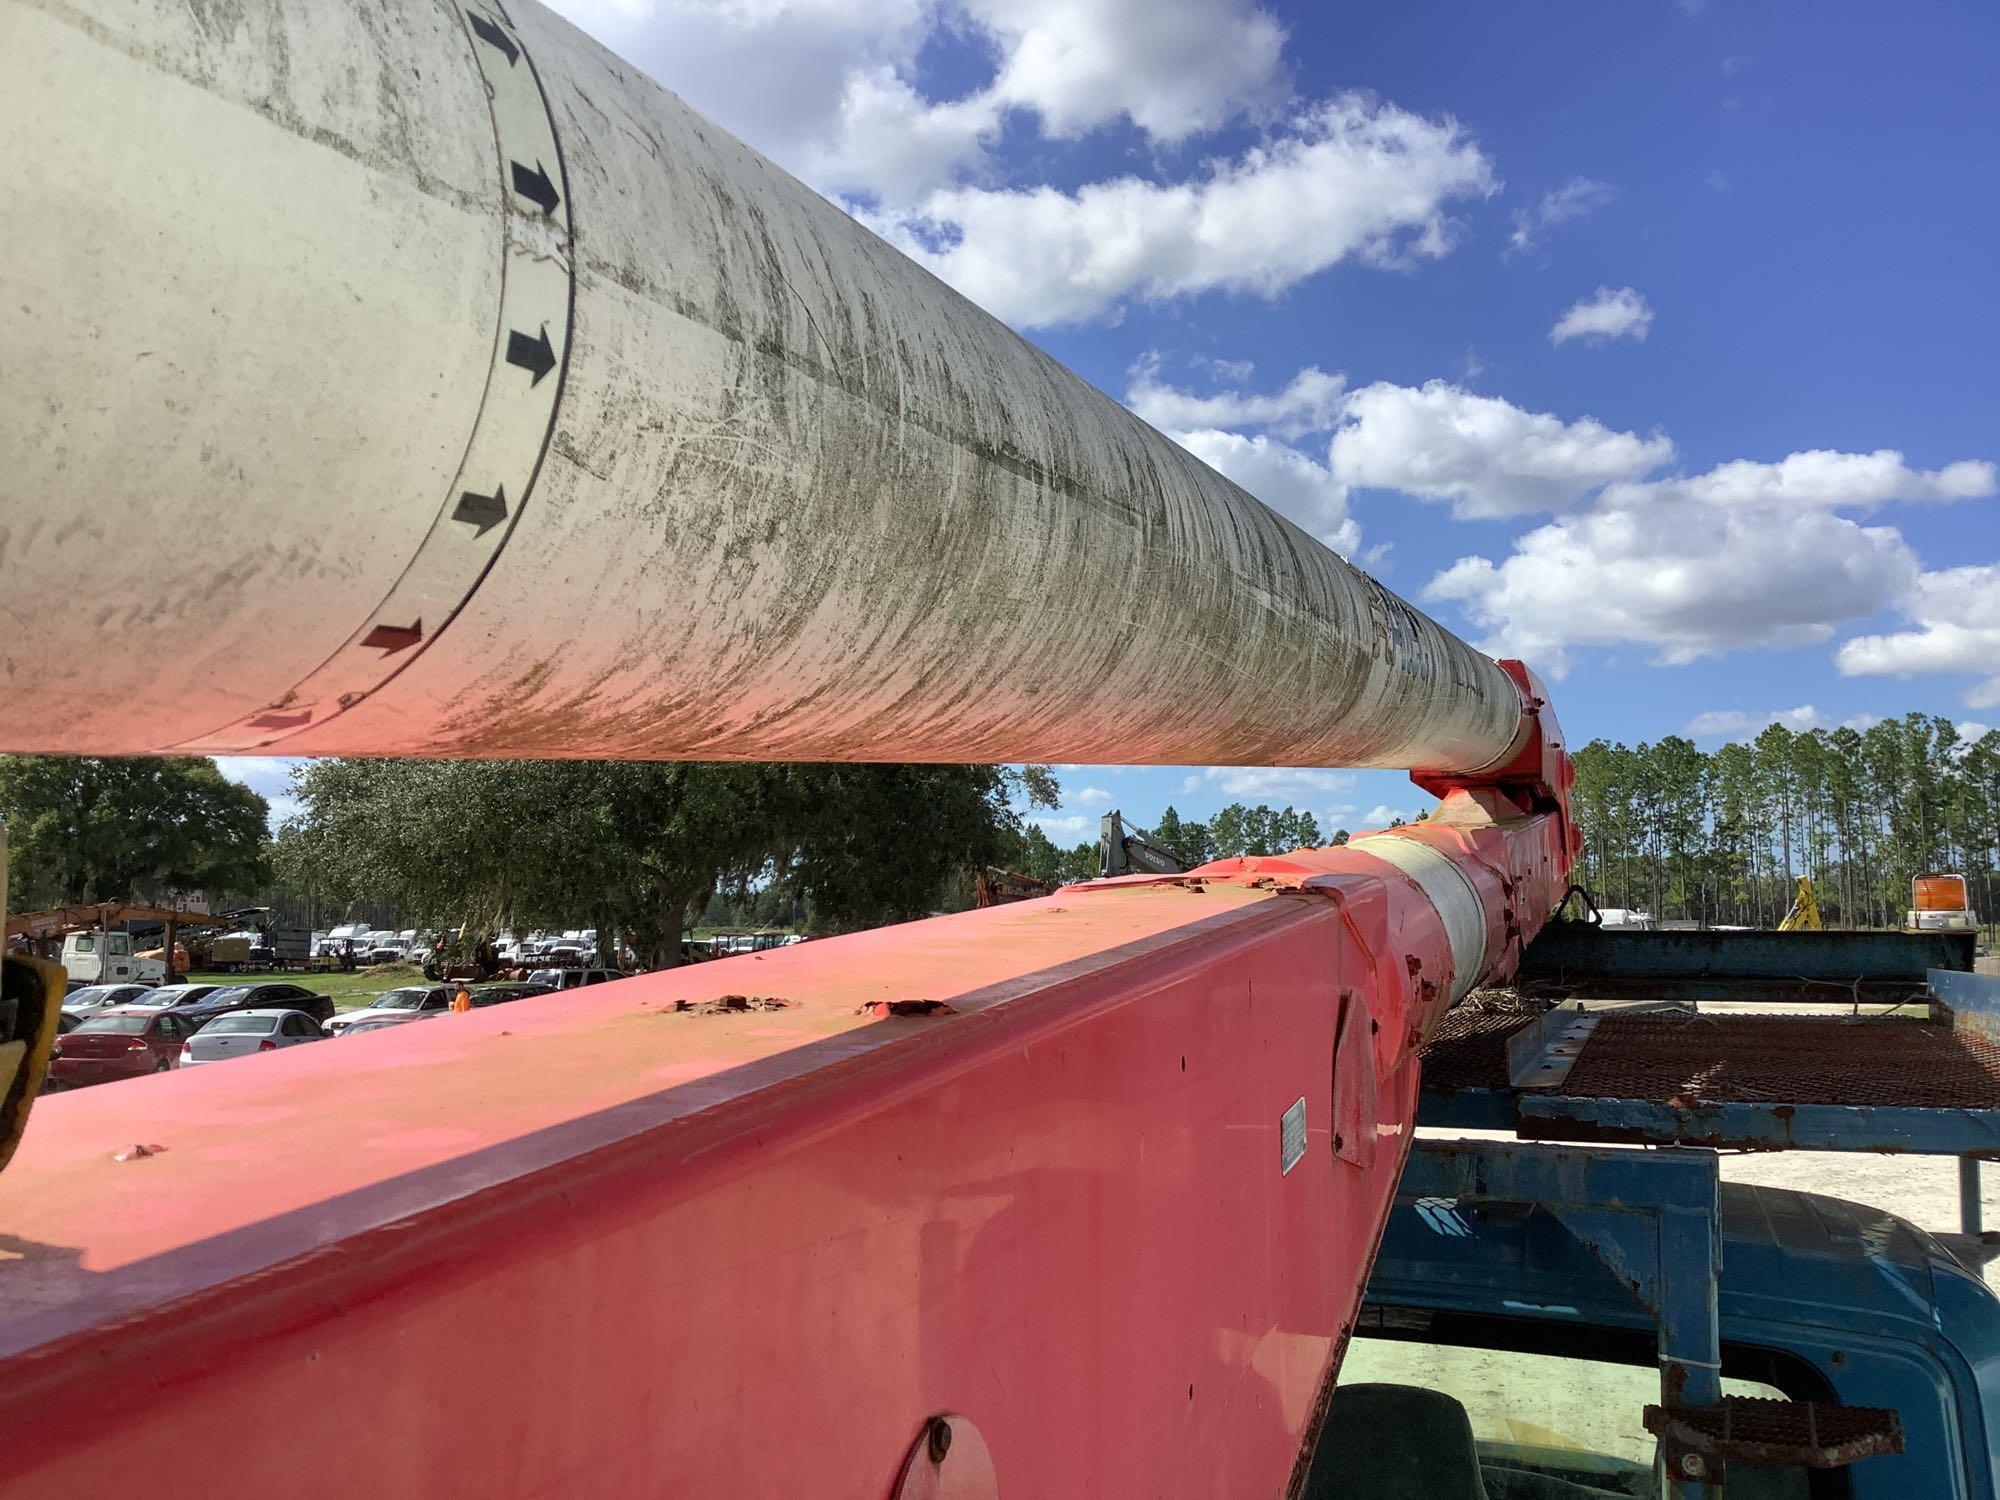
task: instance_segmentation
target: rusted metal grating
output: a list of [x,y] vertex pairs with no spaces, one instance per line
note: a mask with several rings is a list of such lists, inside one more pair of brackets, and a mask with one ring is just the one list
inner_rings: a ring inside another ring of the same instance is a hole
[[1726,1396],[1716,1405],[1697,1407],[1646,1406],[1642,1417],[1647,1429],[1683,1450],[1705,1453],[1718,1459],[1758,1464],[1828,1468],[1844,1466],[1865,1457],[1903,1451],[1905,1437],[1896,1410],[1744,1396]]
[[1421,1054],[1424,1087],[1449,1092],[1467,1089],[1506,1090],[1510,1085],[1506,1042],[1514,1033],[1532,1023],[1544,1008],[1486,1008],[1475,1002],[1449,1010]]
[[[1647,1100],[1682,1106],[1700,1103],[1808,1104],[2000,1110],[2000,1043],[1962,1029],[1894,1017],[1626,1015],[1603,1013],[1560,1090],[1567,1097]],[[1533,1018],[1520,1011],[1475,1011],[1448,1015],[1423,1057],[1425,1085],[1438,1090],[1507,1088],[1506,1038]]]
[[2000,1046],[1938,1024],[1895,1018],[1846,1019],[1835,1016],[1605,1016],[1568,1077],[1564,1091],[1571,1096],[1675,1100],[2000,1109]]

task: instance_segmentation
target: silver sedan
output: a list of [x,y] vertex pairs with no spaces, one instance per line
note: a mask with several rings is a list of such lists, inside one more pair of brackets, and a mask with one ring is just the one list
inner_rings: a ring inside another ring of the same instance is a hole
[[224,1013],[209,1022],[184,1043],[178,1060],[181,1067],[218,1062],[258,1052],[269,1052],[324,1039],[318,1023],[304,1012],[287,1009],[255,1009]]

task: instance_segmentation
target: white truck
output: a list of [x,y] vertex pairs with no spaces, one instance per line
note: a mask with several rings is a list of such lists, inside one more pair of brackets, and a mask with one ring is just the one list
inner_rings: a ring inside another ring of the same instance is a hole
[[100,930],[72,932],[64,938],[60,961],[72,984],[148,983],[163,984],[166,980],[166,963],[160,958],[140,958],[134,952],[134,940],[128,932]]

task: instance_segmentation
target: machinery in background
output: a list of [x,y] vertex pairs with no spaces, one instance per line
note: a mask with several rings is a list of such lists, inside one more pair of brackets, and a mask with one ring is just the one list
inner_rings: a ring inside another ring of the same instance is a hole
[[1778,926],[1778,931],[1822,931],[1823,924],[1814,886],[1810,876],[1800,875],[1797,880],[1794,900]]
[[1979,924],[1970,902],[1968,881],[1963,874],[1947,873],[1919,875],[1913,879],[1911,908],[1906,915],[1906,928],[1915,931],[1976,931]]
[[253,906],[219,914],[234,927],[212,940],[204,960],[197,967],[223,972],[262,969],[277,970],[308,967],[313,956],[314,936],[310,930],[278,926],[275,908]]
[[[197,952],[206,929],[224,926],[222,919],[202,913],[122,902],[105,903],[18,913],[5,917],[4,929],[10,950],[33,951],[60,964],[69,987],[102,983],[170,983],[168,952],[178,958],[188,951],[174,938],[183,933]],[[151,934],[163,934],[163,941],[149,951],[141,949]]]
[[97,930],[71,931],[64,936],[59,960],[72,985],[126,982],[166,984],[168,966],[163,959],[147,958],[135,953],[132,935],[125,931]]
[[975,906],[983,908],[1050,895],[1058,887],[1046,881],[996,867],[983,867],[974,873],[974,888]]
[[1125,826],[1119,811],[1115,809],[1103,815],[1100,828],[1099,855],[1100,875],[1106,879],[1138,873],[1160,875],[1183,873],[1188,867],[1171,851],[1153,841],[1147,830]]

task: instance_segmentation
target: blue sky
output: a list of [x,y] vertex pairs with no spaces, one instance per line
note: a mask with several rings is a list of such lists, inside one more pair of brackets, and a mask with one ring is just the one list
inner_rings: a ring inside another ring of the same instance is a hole
[[[2000,724],[1999,296],[1991,269],[2000,216],[1990,64],[2000,53],[2000,11],[1987,4],[1879,6],[1751,0],[1289,6],[1240,0],[560,0],[573,20],[891,238],[1074,368],[1474,641],[1543,670],[1574,740],[1695,732],[1705,745],[1769,722],[1834,725],[1916,709]],[[1090,838],[1106,804],[1146,823],[1168,802],[1199,817],[1232,800],[1295,802],[1333,826],[1359,827],[1425,803],[1395,774],[1066,767],[1067,805],[1046,821],[1059,840]],[[283,767],[258,762],[239,773],[270,792]]]

